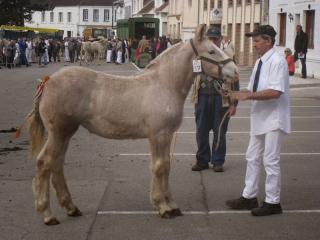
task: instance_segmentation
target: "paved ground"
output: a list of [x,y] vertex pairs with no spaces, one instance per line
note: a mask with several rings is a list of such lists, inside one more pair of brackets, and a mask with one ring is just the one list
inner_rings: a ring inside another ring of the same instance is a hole
[[[130,140],[117,141],[105,139],[89,134],[83,127],[77,132],[70,143],[65,166],[65,172],[70,191],[75,202],[83,213],[84,217],[74,218],[68,217],[63,209],[58,206],[53,192],[51,192],[51,207],[62,224],[50,227],[44,225],[41,216],[34,211],[34,199],[31,186],[35,171],[35,158],[29,159],[27,128],[23,129],[21,138],[15,139],[9,129],[17,128],[32,108],[38,78],[49,75],[68,64],[56,63],[40,69],[35,63],[30,68],[0,69],[0,113],[0,239],[140,239],[302,239],[320,239],[319,219],[320,215],[320,165],[319,161],[320,151],[319,145],[320,129],[320,104],[319,96],[306,93],[319,93],[319,79],[300,79],[298,75],[291,78],[291,96],[296,98],[291,98],[292,134],[284,138],[281,163],[282,169],[282,206],[285,214],[275,216],[256,218],[247,211],[233,211],[227,208],[224,203],[226,199],[240,197],[244,185],[245,163],[244,157],[249,137],[249,121],[250,101],[240,102],[236,115],[231,119],[227,136],[228,150],[224,173],[214,173],[211,169],[201,172],[193,172],[189,169],[195,161],[196,146],[193,107],[188,97],[185,104],[183,125],[179,129],[170,178],[170,183],[174,199],[180,206],[185,215],[171,220],[161,219],[149,204],[149,192],[151,176],[149,168],[150,154],[147,140]],[[117,75],[130,75],[138,71],[130,62],[119,66],[109,63],[102,63],[101,67],[93,63],[89,68]],[[246,87],[252,69],[241,68],[241,87]],[[264,172],[261,174],[259,201],[264,200]]]

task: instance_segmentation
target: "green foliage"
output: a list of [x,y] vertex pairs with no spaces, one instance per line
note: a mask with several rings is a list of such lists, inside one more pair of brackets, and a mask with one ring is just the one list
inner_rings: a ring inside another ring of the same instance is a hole
[[32,14],[37,11],[50,11],[54,9],[54,6],[50,6],[45,0],[0,0],[0,25],[9,25],[24,26],[25,21],[26,22],[31,22],[32,20]]

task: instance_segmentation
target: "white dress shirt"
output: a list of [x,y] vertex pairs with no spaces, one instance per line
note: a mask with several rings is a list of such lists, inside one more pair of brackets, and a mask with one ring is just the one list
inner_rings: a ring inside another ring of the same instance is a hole
[[248,87],[248,90],[252,91],[256,71],[260,58],[263,63],[260,72],[260,77],[258,85],[257,92],[269,89],[277,90],[281,92],[279,99],[261,100],[252,100],[251,119],[251,136],[264,134],[268,132],[280,129],[286,134],[291,133],[290,112],[290,99],[289,76],[288,66],[285,58],[276,52],[274,48],[272,48],[256,61],[250,80]]

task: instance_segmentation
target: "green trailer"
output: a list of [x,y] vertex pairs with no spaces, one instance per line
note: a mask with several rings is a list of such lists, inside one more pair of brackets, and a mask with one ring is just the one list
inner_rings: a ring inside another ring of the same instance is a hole
[[159,36],[159,19],[155,18],[146,18],[140,17],[142,18],[135,18],[121,19],[117,20],[117,37],[124,38],[124,37],[130,40],[130,42],[135,39],[141,40],[143,35],[145,35],[147,39],[149,39],[153,36]]

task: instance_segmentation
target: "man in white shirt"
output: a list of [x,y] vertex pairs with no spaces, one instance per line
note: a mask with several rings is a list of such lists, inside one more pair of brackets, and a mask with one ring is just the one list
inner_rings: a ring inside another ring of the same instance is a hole
[[[246,155],[247,165],[245,180],[245,186],[242,195],[239,199],[227,200],[226,205],[234,209],[252,209],[251,213],[256,216],[265,216],[273,214],[282,214],[282,209],[280,202],[281,181],[280,164],[280,151],[283,135],[290,133],[290,113],[289,76],[288,67],[286,61],[281,55],[276,52],[274,46],[276,33],[272,26],[268,25],[263,25],[258,27],[252,32],[245,35],[252,38],[254,48],[261,57],[257,61],[253,70],[247,90],[230,93],[232,98],[238,100],[252,100],[250,140]],[[265,185],[266,199],[259,208],[257,199],[261,163],[263,163],[267,175]]]
[[68,45],[68,38],[65,38],[64,47],[65,45],[65,62],[70,62],[69,52]]
[[26,56],[28,63],[31,63],[32,61],[32,54],[33,44],[30,38],[28,38],[26,42],[27,46],[26,51]]

